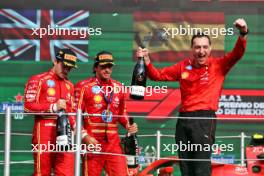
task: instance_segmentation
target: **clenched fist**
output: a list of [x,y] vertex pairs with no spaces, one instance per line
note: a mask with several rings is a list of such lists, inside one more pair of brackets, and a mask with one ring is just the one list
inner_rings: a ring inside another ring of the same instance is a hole
[[138,128],[136,123],[134,123],[131,125],[128,123],[126,127],[126,128],[128,131],[128,133],[133,134],[138,132]]
[[239,30],[241,34],[245,34],[249,31],[248,30],[247,24],[245,20],[241,18],[238,19],[233,23],[235,27]]

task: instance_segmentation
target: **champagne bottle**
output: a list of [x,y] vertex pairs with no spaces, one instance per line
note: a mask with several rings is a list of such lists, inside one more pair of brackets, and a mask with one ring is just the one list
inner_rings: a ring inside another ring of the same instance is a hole
[[56,143],[60,150],[61,151],[65,151],[69,150],[72,144],[72,133],[69,121],[67,115],[64,115],[62,114],[66,112],[63,110],[61,110],[58,116],[57,120],[56,131],[57,135],[56,139]]
[[[139,164],[138,163],[138,154],[139,156],[138,147],[138,142],[136,134],[133,134],[127,133],[123,143],[124,143],[124,150],[126,155],[130,155],[131,156],[127,156],[127,160],[128,168],[137,168]],[[129,118],[129,122],[131,126],[134,122],[133,118]]]
[[144,57],[138,57],[138,59],[137,63],[134,68],[133,73],[131,84],[131,88],[130,97],[133,99],[139,100],[144,99],[146,84],[147,77],[146,72],[146,66],[144,62]]

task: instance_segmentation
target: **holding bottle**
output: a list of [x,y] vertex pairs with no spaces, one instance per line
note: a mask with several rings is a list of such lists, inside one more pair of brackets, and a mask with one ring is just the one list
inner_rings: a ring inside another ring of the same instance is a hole
[[[131,156],[127,156],[127,160],[128,168],[134,168],[138,167],[138,149],[138,142],[137,138],[136,133],[127,133],[125,138],[124,141],[124,150],[126,155],[130,155]],[[129,118],[129,123],[131,126],[134,122],[133,118]],[[135,155],[136,157],[134,157]]]
[[144,99],[146,85],[147,77],[146,70],[146,66],[144,62],[144,57],[138,57],[138,59],[137,63],[134,68],[131,85],[131,90],[130,97],[133,99],[139,100]]
[[61,110],[58,116],[57,120],[57,124],[56,133],[57,131],[56,143],[59,147],[60,150],[65,151],[69,150],[72,144],[72,133],[69,121],[67,116],[68,115],[62,114],[66,112],[63,110]]

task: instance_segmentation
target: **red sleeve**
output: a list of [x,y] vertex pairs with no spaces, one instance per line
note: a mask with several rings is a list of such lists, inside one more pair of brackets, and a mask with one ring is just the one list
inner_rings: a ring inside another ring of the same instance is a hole
[[125,128],[126,128],[128,121],[128,115],[126,110],[125,95],[126,94],[122,94],[122,99],[120,101],[119,111],[119,115],[121,115],[119,118],[119,123]]
[[[78,109],[81,109],[83,114],[85,111],[85,106],[83,102],[84,95],[85,91],[85,87],[80,83],[82,82],[75,84],[74,93],[74,103],[75,101],[74,106],[74,107],[76,113]],[[86,132],[88,131],[84,129],[84,127],[82,127],[82,140],[88,133]]]
[[246,39],[244,38],[239,37],[235,45],[235,46],[231,52],[227,53],[224,57],[220,59],[220,65],[224,75],[228,73],[228,72],[236,63],[236,62],[240,60],[244,54],[246,47]]
[[[68,102],[68,106],[70,108],[66,111],[72,113],[73,113],[77,112],[75,110],[74,93],[74,88],[75,87],[71,86],[71,93],[70,91],[71,97],[70,102]],[[69,116],[68,118],[72,129],[75,129],[76,123],[76,116]]]
[[85,106],[83,102],[84,95],[85,91],[85,86],[80,85],[82,84],[77,84],[75,87],[74,91],[75,103],[75,111],[77,111],[79,109],[83,110],[81,111],[84,112],[85,110]]
[[33,78],[30,78],[26,85],[25,90],[24,96],[25,98],[24,107],[24,111],[27,112],[52,112],[53,106],[55,104],[49,103],[43,103],[39,102],[39,99],[41,95],[42,84],[42,80],[40,78],[36,77],[31,77]]
[[151,80],[158,81],[175,81],[179,80],[180,76],[180,64],[174,64],[173,66],[165,67],[161,69],[159,69],[155,68],[151,63],[147,65],[147,72],[148,76]]

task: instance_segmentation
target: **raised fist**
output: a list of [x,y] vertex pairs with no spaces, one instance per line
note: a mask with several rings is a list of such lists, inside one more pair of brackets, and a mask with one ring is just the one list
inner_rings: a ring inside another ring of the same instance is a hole
[[247,33],[248,31],[248,29],[247,24],[245,20],[241,18],[238,19],[234,21],[236,22],[233,23],[236,28],[241,32],[239,33]]

